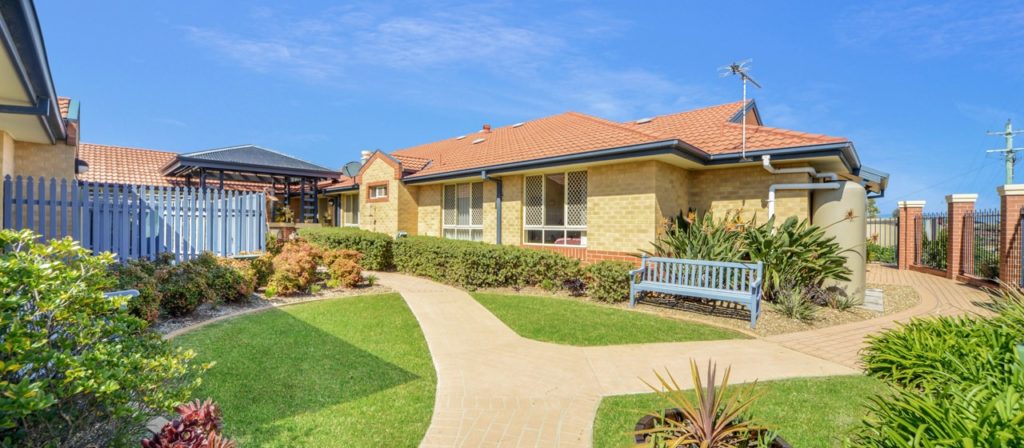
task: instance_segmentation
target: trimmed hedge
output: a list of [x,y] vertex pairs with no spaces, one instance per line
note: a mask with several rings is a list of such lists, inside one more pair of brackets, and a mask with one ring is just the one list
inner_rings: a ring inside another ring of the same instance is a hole
[[629,294],[629,271],[635,268],[627,262],[606,260],[589,265],[586,270],[587,293],[594,299],[606,302],[618,302],[626,300]]
[[560,285],[565,281],[581,277],[582,273],[579,261],[552,252],[533,250],[511,246],[502,246],[478,242],[451,240],[422,236],[413,236],[397,240],[394,245],[394,257],[395,269],[401,272],[428,277],[441,282],[455,284],[470,289],[486,287],[514,287],[535,286],[545,282]]
[[393,255],[393,239],[385,234],[348,227],[317,227],[299,229],[299,236],[311,243],[326,249],[341,249],[354,250],[364,254],[359,264],[366,270],[390,270],[394,268]]

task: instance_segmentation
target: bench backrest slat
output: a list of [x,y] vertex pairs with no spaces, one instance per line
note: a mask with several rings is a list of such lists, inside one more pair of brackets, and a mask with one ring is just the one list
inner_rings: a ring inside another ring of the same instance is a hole
[[644,269],[640,281],[656,283],[671,284],[729,291],[750,292],[753,284],[760,278],[761,270],[757,263],[743,262],[726,262],[651,257],[642,259]]

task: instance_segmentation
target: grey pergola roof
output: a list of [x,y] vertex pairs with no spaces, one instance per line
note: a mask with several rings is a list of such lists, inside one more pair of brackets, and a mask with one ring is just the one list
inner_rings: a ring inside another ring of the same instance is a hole
[[303,179],[316,181],[338,178],[340,173],[318,165],[268,149],[253,145],[242,145],[181,154],[163,168],[162,173],[166,176],[180,176],[184,177],[212,173],[222,174],[226,179],[245,181],[280,182],[287,183],[289,179],[296,180]]

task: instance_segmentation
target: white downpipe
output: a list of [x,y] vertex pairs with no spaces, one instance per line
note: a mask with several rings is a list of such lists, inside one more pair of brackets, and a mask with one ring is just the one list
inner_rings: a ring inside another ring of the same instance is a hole
[[776,168],[771,165],[769,154],[762,157],[762,165],[765,170],[773,174],[781,174],[804,173],[815,179],[828,179],[828,182],[818,183],[773,184],[769,188],[767,204],[768,208],[768,219],[772,218],[775,213],[775,199],[777,190],[834,190],[840,188],[840,184],[836,182],[838,178],[837,174],[833,172],[825,172],[819,173],[812,167]]
[[805,183],[783,184],[774,184],[769,187],[768,200],[767,199],[768,211],[768,217],[769,219],[775,215],[775,198],[777,190],[835,190],[840,188],[840,184],[836,182],[826,182],[824,183]]
[[833,172],[825,172],[819,173],[812,167],[779,168],[776,168],[771,165],[770,159],[770,155],[764,155],[762,158],[762,165],[765,170],[773,174],[805,173],[816,179],[824,179],[826,178],[832,181],[838,180],[837,174]]

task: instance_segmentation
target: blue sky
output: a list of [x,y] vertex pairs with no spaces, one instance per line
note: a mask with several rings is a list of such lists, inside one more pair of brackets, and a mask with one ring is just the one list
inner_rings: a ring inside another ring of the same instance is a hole
[[926,199],[930,210],[944,209],[944,193],[980,193],[979,207],[997,206],[995,187],[1003,181],[1003,163],[983,150],[1004,146],[1001,139],[984,135],[1012,118],[1023,128],[1024,2],[679,2],[551,2],[389,3],[186,1],[170,2],[36,2],[58,93],[81,100],[84,142],[144,147],[182,152],[252,142],[335,168],[357,158],[360,149],[394,149],[475,131],[485,122],[498,126],[573,109],[620,121],[740,99],[737,80],[719,78],[717,68],[734,60],[753,58],[753,74],[765,87],[753,93],[767,125],[850,137],[866,164],[892,173],[891,188],[880,205],[885,213],[902,199]]

